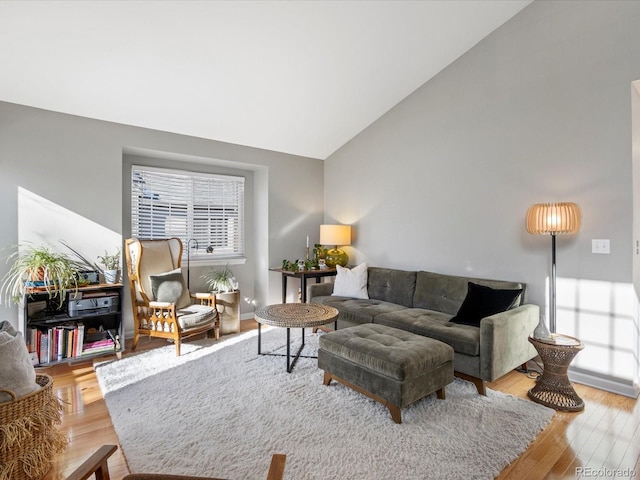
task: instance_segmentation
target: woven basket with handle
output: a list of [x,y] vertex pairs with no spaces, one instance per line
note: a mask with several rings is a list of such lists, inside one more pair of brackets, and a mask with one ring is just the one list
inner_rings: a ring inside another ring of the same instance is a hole
[[42,387],[34,392],[19,398],[11,390],[0,390],[9,394],[14,400],[0,404],[0,480],[30,480],[42,478],[52,466],[56,455],[65,449],[67,441],[64,435],[57,427],[61,422],[62,407],[60,401],[53,393],[53,379],[48,374],[38,374],[35,381]]

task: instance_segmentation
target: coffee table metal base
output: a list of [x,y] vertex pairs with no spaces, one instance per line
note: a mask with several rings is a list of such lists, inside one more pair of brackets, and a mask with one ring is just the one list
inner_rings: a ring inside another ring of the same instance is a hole
[[[258,355],[286,356],[287,360],[287,372],[290,373],[299,358],[317,358],[317,356],[309,356],[301,355],[305,345],[305,328],[312,328],[332,323],[337,330],[337,323],[338,311],[333,307],[317,304],[313,304],[291,303],[293,304],[280,304],[270,305],[255,311],[254,315],[255,319],[258,323]],[[286,328],[287,334],[286,355],[273,353],[262,353],[261,336],[261,325],[263,324],[274,326],[282,328]],[[293,360],[291,360],[291,328],[302,328],[302,341],[300,346],[294,356]]]
[[287,360],[286,364],[288,373],[291,373],[299,357],[300,358],[317,358],[317,356],[300,355],[305,346],[305,332],[303,327],[302,330],[302,342],[292,360],[291,357],[291,328],[286,328],[287,333],[286,354],[270,353],[263,353],[261,346],[261,324],[258,323],[258,355],[275,356],[286,356]]

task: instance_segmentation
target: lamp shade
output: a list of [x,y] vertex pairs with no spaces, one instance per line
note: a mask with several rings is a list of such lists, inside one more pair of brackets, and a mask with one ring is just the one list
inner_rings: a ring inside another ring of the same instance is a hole
[[320,245],[332,245],[336,246],[349,245],[351,244],[351,227],[348,225],[320,225]]
[[552,235],[573,234],[579,231],[581,224],[581,213],[577,204],[569,202],[563,203],[554,203],[534,204],[527,210],[526,219],[526,228],[528,233],[535,234],[545,234]]

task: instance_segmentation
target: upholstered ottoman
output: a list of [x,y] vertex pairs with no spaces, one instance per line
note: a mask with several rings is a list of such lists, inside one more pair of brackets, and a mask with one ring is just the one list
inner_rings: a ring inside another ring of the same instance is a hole
[[394,328],[376,324],[364,324],[323,334],[319,339],[318,367],[324,371],[324,384],[328,386],[333,379],[387,406],[395,423],[401,423],[401,409],[435,391],[439,399],[445,399],[445,386],[453,381],[453,363],[454,351],[452,347],[440,341]]

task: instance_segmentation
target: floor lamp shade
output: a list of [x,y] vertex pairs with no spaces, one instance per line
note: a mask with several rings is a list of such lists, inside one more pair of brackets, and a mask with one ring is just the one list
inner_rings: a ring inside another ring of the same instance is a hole
[[581,213],[577,204],[573,203],[547,203],[533,205],[527,210],[526,223],[527,231],[532,234],[548,234],[552,235],[565,234],[574,234],[580,229],[581,223]]
[[549,329],[551,333],[555,333],[556,329],[556,235],[560,235],[573,234],[579,231],[581,224],[581,213],[577,204],[569,202],[564,203],[553,203],[535,204],[528,208],[526,216],[526,228],[529,234],[550,235],[552,239],[552,254],[551,277],[550,286],[551,290],[549,314],[550,314],[549,325]]
[[348,255],[343,251],[338,249],[337,246],[350,245],[351,243],[351,227],[348,225],[320,225],[320,244],[323,245],[333,246],[335,248],[328,250],[325,256],[325,260],[328,267],[334,267],[337,265],[346,266],[348,262]]

